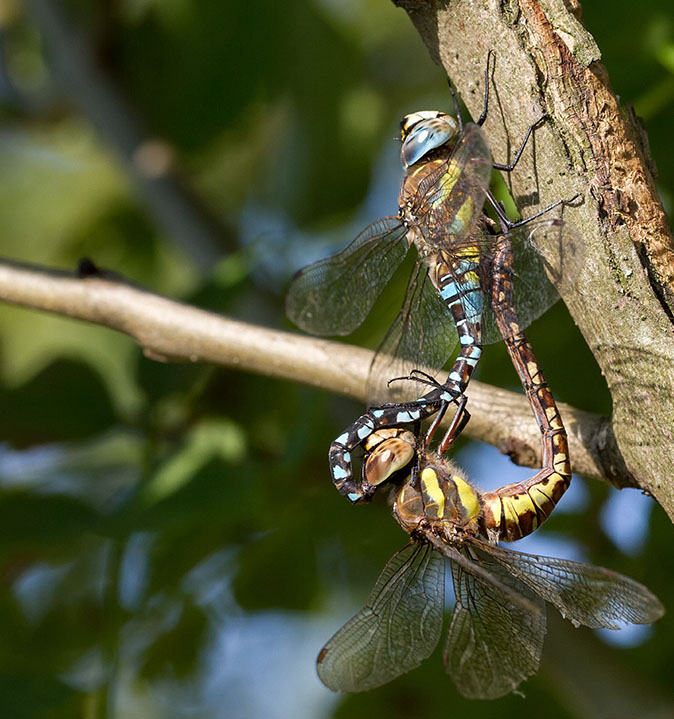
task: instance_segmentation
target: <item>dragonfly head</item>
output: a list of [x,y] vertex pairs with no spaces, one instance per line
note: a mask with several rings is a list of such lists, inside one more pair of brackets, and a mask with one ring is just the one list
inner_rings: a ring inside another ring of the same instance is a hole
[[412,432],[396,428],[383,429],[373,433],[367,440],[365,445],[366,457],[363,467],[363,481],[372,487],[377,486],[389,479],[392,475],[410,464],[415,454],[416,438]]
[[402,142],[401,157],[401,163],[405,169],[422,159],[427,153],[448,143],[458,134],[459,127],[457,121],[451,116],[439,111],[421,111],[404,116],[401,122],[401,138]]

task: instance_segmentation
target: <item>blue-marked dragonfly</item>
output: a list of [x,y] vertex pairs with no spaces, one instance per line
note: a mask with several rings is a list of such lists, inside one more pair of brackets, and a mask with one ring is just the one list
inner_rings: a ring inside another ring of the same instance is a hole
[[[514,302],[524,328],[559,298],[553,285],[571,284],[578,272],[581,244],[575,230],[560,220],[534,220],[542,213],[513,225],[488,191],[492,168],[513,169],[535,124],[530,128],[511,166],[494,164],[483,128],[488,102],[488,77],[485,73],[485,108],[477,123],[465,124],[440,111],[417,112],[404,117],[401,124],[401,159],[405,174],[399,198],[399,214],[372,222],[344,251],[309,266],[295,276],[287,297],[287,314],[301,329],[317,335],[345,335],[361,324],[413,244],[417,251],[417,263],[409,281],[403,308],[376,353],[369,375],[369,403],[375,405],[333,442],[330,449],[330,468],[336,488],[353,502],[369,499],[360,481],[353,478],[351,452],[379,428],[420,422],[463,395],[481,353],[482,344],[504,339],[491,314],[493,273],[494,235],[485,231],[484,202],[488,198],[504,228],[514,256]],[[391,385],[397,394],[391,393],[388,380],[409,376],[414,369],[437,371],[445,364],[457,343],[461,347],[445,382],[434,387],[423,396],[404,394],[419,385],[414,382],[398,382]]]

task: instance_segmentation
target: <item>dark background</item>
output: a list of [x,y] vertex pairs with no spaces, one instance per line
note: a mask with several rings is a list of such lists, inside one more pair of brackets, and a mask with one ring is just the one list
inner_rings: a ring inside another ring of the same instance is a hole
[[[541,672],[514,695],[492,703],[464,701],[444,674],[439,651],[417,670],[379,690],[342,698],[327,691],[315,677],[314,660],[323,643],[365,599],[386,559],[406,541],[384,502],[353,508],[332,489],[327,469],[327,446],[362,410],[361,406],[320,391],[221,368],[159,364],[145,358],[131,339],[100,328],[4,305],[0,313],[0,714],[7,717],[160,717],[249,718],[499,716],[504,719],[542,710],[549,717],[672,716],[674,586],[671,524],[661,508],[635,491],[616,492],[601,483],[579,481],[530,548],[608,566],[649,585],[671,612],[652,629],[614,633],[578,630],[552,616]],[[123,112],[171,146],[187,200],[216,222],[215,244],[206,247],[188,232],[166,233],[118,162],[114,127],[95,127],[75,105],[80,89],[54,72],[54,58],[30,13],[11,2],[0,3],[0,205],[2,254],[18,260],[71,270],[83,255],[155,291],[253,323],[290,329],[283,311],[283,293],[295,269],[344,245],[370,220],[397,211],[399,118],[412,110],[451,108],[444,75],[431,61],[405,14],[387,2],[341,0],[232,2],[173,0],[81,1],[67,4],[70,25],[90,46],[94,76],[119,88]],[[645,121],[666,207],[674,189],[671,130],[674,125],[674,17],[656,0],[641,2],[586,3],[584,19],[602,51],[615,90]],[[556,397],[582,409],[609,414],[610,397],[592,357],[562,306],[556,306],[529,333]],[[530,476],[492,448],[465,442],[456,456],[483,488]],[[490,347],[481,363],[478,378],[507,388],[518,384],[503,347]],[[375,347],[398,301],[390,311],[381,306],[350,341]],[[198,261],[214,249],[217,263]]]

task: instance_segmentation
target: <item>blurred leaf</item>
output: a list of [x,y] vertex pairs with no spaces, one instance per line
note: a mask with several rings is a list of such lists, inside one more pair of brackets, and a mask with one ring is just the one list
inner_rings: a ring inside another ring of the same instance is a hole
[[4,716],[14,719],[34,719],[38,717],[42,719],[70,719],[78,714],[83,695],[62,681],[55,678],[46,678],[41,674],[30,674],[0,673],[0,713]]
[[148,650],[144,658],[141,674],[144,678],[149,680],[167,678],[187,678],[196,670],[202,648],[208,641],[207,632],[209,625],[208,618],[202,609],[191,604],[185,604],[177,622],[171,629],[160,634]]
[[286,523],[263,538],[246,546],[240,556],[240,568],[233,585],[235,596],[239,604],[245,609],[252,611],[273,608],[297,610],[307,610],[312,606],[314,599],[314,588],[316,581],[316,559],[310,550],[312,545],[307,542],[307,527],[303,525],[294,526]]
[[[16,447],[30,446],[42,443],[71,440],[90,436],[92,432],[101,432],[116,421],[116,415],[101,379],[89,366],[74,361],[62,360],[50,364],[23,385],[11,389],[0,385],[0,402],[4,410],[0,416],[0,435]],[[64,413],[64,407],[69,407],[68,411]]]
[[190,481],[199,470],[214,459],[220,460],[228,464],[240,462],[245,452],[245,441],[241,430],[231,422],[212,419],[202,421],[189,432],[182,447],[158,469],[144,490],[144,500],[149,504],[159,501],[174,493]]
[[12,491],[6,490],[0,493],[0,545],[5,551],[10,548],[48,548],[49,553],[57,551],[64,546],[74,543],[79,544],[84,532],[93,530],[99,519],[97,513],[80,500],[63,495],[40,495],[22,491]]

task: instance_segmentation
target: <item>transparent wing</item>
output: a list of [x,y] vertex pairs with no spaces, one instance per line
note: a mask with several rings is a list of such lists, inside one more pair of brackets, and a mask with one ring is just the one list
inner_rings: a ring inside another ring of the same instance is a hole
[[388,402],[401,402],[416,399],[428,389],[416,382],[400,381],[387,384],[390,379],[409,376],[412,369],[420,369],[433,374],[443,367],[456,344],[457,332],[450,312],[430,280],[426,265],[419,262],[411,276],[402,309],[377,350],[370,369],[368,381],[368,402],[372,407]]
[[472,538],[471,543],[482,548],[514,576],[556,607],[562,615],[577,626],[582,625],[594,628],[618,629],[626,623],[643,624],[651,623],[663,615],[664,609],[657,597],[644,586],[634,580],[605,568],[567,560],[529,554],[487,544]]
[[491,177],[492,159],[485,133],[479,125],[467,124],[447,162],[421,182],[412,203],[411,215],[416,218],[415,224],[429,247],[452,250],[456,247],[456,239],[472,237],[474,230],[481,221],[482,209]]
[[349,692],[363,691],[382,685],[417,666],[434,651],[441,631],[444,609],[444,558],[425,543],[410,543],[391,558],[378,579],[366,605],[331,638],[319,654],[317,668],[320,679],[331,690]]
[[494,699],[513,691],[522,681],[537,671],[546,630],[545,603],[522,583],[497,564],[480,561],[479,565],[488,570],[498,581],[525,598],[539,610],[533,613],[524,609],[491,583],[485,583],[452,561],[452,571],[456,602],[443,654],[447,673],[451,676],[461,694],[468,698]]
[[[584,244],[578,231],[571,225],[559,219],[546,219],[529,223],[506,234],[505,238],[510,242],[513,253],[513,303],[518,315],[520,328],[524,330],[558,300],[560,292],[564,293],[573,286],[582,272],[584,260]],[[482,265],[482,281],[485,295],[491,303],[491,258],[496,245],[496,237],[485,236],[481,241]],[[487,344],[500,341],[502,337],[493,315],[493,309],[485,311],[483,319],[483,341]]]
[[303,269],[295,275],[286,298],[286,311],[289,318],[304,331],[318,335],[347,335],[362,323],[377,298],[407,253],[408,244],[405,238],[406,230],[398,217],[388,217],[377,220],[360,233],[352,243],[342,252],[321,260]]

